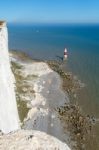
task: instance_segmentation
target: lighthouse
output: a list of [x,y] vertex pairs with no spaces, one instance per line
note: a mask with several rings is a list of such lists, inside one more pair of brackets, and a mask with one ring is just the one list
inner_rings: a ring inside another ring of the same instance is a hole
[[67,54],[67,49],[65,47],[64,51],[64,55],[63,60],[66,60],[68,55]]

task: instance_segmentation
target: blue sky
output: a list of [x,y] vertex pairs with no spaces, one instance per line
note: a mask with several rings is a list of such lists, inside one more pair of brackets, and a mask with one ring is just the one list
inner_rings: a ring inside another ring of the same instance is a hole
[[6,20],[9,22],[15,22],[32,23],[85,23],[99,23],[99,0],[0,0],[0,20]]

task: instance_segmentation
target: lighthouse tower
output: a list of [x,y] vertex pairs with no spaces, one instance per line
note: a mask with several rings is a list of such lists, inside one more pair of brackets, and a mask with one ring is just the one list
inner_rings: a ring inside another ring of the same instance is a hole
[[63,60],[66,60],[68,56],[67,53],[67,49],[65,47],[64,51],[64,55]]

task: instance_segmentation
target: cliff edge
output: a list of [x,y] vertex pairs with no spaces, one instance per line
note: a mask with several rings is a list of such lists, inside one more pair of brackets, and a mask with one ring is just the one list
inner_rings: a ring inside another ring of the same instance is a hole
[[19,119],[17,109],[15,94],[14,89],[14,82],[15,82],[13,74],[11,70],[10,65],[8,49],[8,34],[6,24],[6,22],[0,21],[0,130],[4,133],[8,133],[15,130],[19,129]]

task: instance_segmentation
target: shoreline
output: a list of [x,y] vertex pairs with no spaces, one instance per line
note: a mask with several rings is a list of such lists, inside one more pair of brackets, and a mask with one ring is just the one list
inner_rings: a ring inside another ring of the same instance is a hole
[[[65,130],[64,130],[69,136],[69,140],[68,140],[64,142],[69,143],[71,147],[75,149],[74,147],[78,148],[78,149],[82,147],[83,146],[85,145],[82,143],[82,139],[86,140],[85,139],[85,134],[84,137],[80,138],[79,137],[83,135],[80,135],[84,133],[79,133],[78,130],[76,132],[78,133],[74,134],[71,130],[73,127],[73,131],[74,130],[78,128],[73,125],[75,121],[76,120],[77,122],[77,118],[79,123],[79,119],[83,118],[83,120],[86,120],[84,126],[87,123],[90,127],[90,125],[92,126],[91,124],[89,125],[89,123],[88,119],[84,116],[82,116],[80,111],[77,106],[68,101],[69,103],[65,104],[67,103],[64,100],[64,103],[59,105],[60,106],[56,106],[58,107],[54,109],[57,110],[56,113],[58,112],[59,116],[59,118],[62,124],[61,124]],[[82,84],[80,87],[79,81],[78,83],[77,80],[74,82],[73,77],[71,74],[67,73],[66,73],[61,69],[59,68],[59,64],[56,63],[51,61],[52,62],[47,62],[47,63],[51,69],[55,71],[56,72],[55,75],[56,77],[58,72],[58,75],[59,73],[58,77],[60,74],[60,77],[58,78],[62,78],[62,82],[60,87],[58,88],[62,87],[61,88],[60,90],[64,90],[65,94],[66,96],[66,94],[70,97],[71,95],[76,98],[76,91],[80,89],[81,88],[82,88]],[[70,127],[71,126],[69,130],[67,126],[67,129],[64,126],[64,118],[66,114],[64,114],[64,112],[66,113],[69,115],[66,117],[69,118],[69,122],[68,119],[66,120],[65,119],[65,123],[67,122],[67,125],[68,123]],[[69,110],[72,110],[74,113],[76,109],[79,112],[75,115],[77,116],[72,116],[71,113],[71,111],[69,114],[67,113],[68,111],[66,110],[68,105]],[[46,83],[43,82],[46,77],[44,77],[42,82],[41,80],[40,82],[41,83],[37,85],[40,86],[41,89],[40,89],[42,92],[41,82],[44,84]],[[69,117],[73,117],[75,118],[74,121],[70,125],[70,119]],[[75,135],[77,136],[75,142],[75,139],[71,140],[70,139],[70,138],[74,138]],[[28,58],[30,58],[26,56],[26,58],[24,59],[22,61],[26,60],[27,57]],[[71,132],[71,134],[67,132],[67,130],[68,129],[69,132]],[[34,112],[31,112],[30,115],[34,115],[32,113]],[[28,125],[29,127],[27,128],[31,128],[30,125]],[[45,76],[48,76],[48,74],[45,74]],[[37,110],[35,110],[35,113],[37,113]],[[89,133],[89,128],[87,129],[88,131]],[[48,94],[50,93],[47,93],[48,91],[45,92]],[[81,128],[81,126],[78,127]],[[55,92],[54,95],[55,97]],[[87,127],[82,127],[85,128]],[[27,59],[28,60],[29,63],[29,60]],[[41,98],[40,96],[39,98]],[[28,117],[30,117],[29,115]],[[30,124],[32,123],[28,123]],[[76,145],[75,143],[76,141]],[[77,143],[78,141],[78,145]],[[72,143],[71,145],[70,143]],[[36,62],[37,64],[37,61]],[[40,62],[41,64],[41,61]],[[50,76],[49,77],[50,79]],[[59,80],[58,81],[59,83]],[[50,84],[50,81],[49,82]],[[43,93],[44,95],[44,92]],[[66,107],[65,106],[66,104]],[[52,124],[51,125],[52,127]]]
[[[96,123],[96,119],[93,115],[93,117],[90,116],[90,114],[84,114],[82,109],[81,111],[81,106],[77,104],[78,92],[82,90],[85,86],[85,84],[83,83],[70,73],[63,70],[61,66],[61,63],[59,63],[56,61],[49,61],[48,63],[51,68],[59,74],[63,81],[62,84],[62,90],[66,93],[68,94],[70,102],[68,106],[68,104],[63,104],[65,105],[58,108],[57,109],[57,110],[59,114],[60,119],[64,128],[64,130],[68,130],[70,133],[72,141],[74,141],[74,146],[72,147],[73,149],[74,150],[86,149],[86,146],[88,150],[88,144],[90,144],[90,136],[91,138],[94,131],[94,126]],[[67,127],[66,129],[66,125],[67,123]]]
[[[25,120],[23,128],[26,129],[30,130],[31,129],[40,130],[57,137],[58,138],[62,141],[64,141],[63,135],[64,133],[60,124],[60,121],[56,115],[57,115],[55,111],[56,108],[62,105],[66,102],[67,102],[68,104],[69,100],[61,89],[60,90],[61,85],[61,81],[59,75],[51,70],[46,63],[42,62],[33,62],[35,61],[25,64],[21,62],[21,65],[26,68],[25,69],[24,68],[22,73],[22,68],[21,69],[21,75],[24,74],[24,77],[26,73],[28,77],[27,80],[28,82],[32,82],[33,86],[30,87],[33,88],[34,92],[34,98],[32,101],[28,99],[28,106],[32,107],[28,113],[27,118],[25,118]],[[36,76],[36,78],[34,80],[32,77]],[[26,96],[27,98],[28,96],[25,95],[24,100]],[[64,138],[67,139],[67,137]],[[29,71],[32,70],[31,72]],[[33,98],[33,95],[31,95],[32,96]],[[32,62],[32,66],[31,64]],[[56,97],[55,95],[56,93]],[[18,61],[19,63],[19,60]],[[19,86],[18,87],[19,89]],[[24,93],[23,94],[24,96]]]

